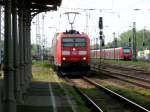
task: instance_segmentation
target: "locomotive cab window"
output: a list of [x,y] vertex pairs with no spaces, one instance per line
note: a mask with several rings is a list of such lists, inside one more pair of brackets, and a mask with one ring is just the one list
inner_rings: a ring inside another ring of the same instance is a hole
[[65,47],[70,47],[68,46],[73,47],[85,47],[86,46],[86,42],[85,38],[63,38],[62,41],[62,46]]
[[124,53],[130,53],[130,49],[125,48],[124,51]]

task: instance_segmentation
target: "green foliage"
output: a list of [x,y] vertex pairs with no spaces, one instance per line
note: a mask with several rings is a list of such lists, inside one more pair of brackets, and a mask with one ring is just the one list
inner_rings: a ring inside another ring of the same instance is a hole
[[106,87],[112,90],[125,97],[135,102],[140,105],[141,105],[146,108],[149,109],[150,107],[149,103],[150,105],[150,99],[148,97],[150,96],[148,95],[145,94],[145,95],[136,90],[125,88],[120,88],[108,85]]
[[[150,31],[146,30],[144,32],[144,28],[143,30],[137,31],[136,32],[136,45],[138,46],[136,46],[138,50],[146,49],[150,49]],[[118,47],[129,46],[129,38],[131,38],[131,43],[132,41],[132,34],[133,36],[132,30],[127,30],[129,31],[124,32],[121,34],[119,39],[117,39],[117,45]],[[109,43],[105,46],[107,47],[110,48],[108,47],[113,47],[114,45],[114,41]],[[143,40],[145,44],[145,46],[143,46],[143,45]],[[144,36],[144,40],[143,38]]]
[[129,44],[129,38],[133,37],[132,36],[132,32],[133,31],[129,30],[128,31],[123,33],[120,35],[120,39],[118,41],[118,46],[123,47],[124,46],[128,46]]
[[32,44],[32,50],[31,48],[32,52],[32,55],[37,55],[38,54],[37,45],[36,44]]
[[64,83],[65,88],[67,89],[67,94],[70,96],[74,96],[71,98],[74,98],[78,106],[80,111],[83,112],[92,112],[92,107],[91,109],[87,107],[85,102],[84,101],[77,92],[78,91],[74,91],[76,90],[74,89],[70,86],[69,85]]
[[32,65],[36,67],[42,67],[47,68],[51,68],[52,66],[49,61],[32,61]]

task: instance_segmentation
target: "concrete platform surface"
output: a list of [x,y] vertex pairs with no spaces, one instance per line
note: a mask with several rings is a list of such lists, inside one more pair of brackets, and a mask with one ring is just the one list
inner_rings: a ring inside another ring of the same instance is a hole
[[25,95],[25,99],[24,104],[18,105],[17,106],[17,112],[75,112],[72,109],[72,108],[68,102],[66,95],[60,87],[58,83],[41,82],[33,82],[28,90],[28,91]]

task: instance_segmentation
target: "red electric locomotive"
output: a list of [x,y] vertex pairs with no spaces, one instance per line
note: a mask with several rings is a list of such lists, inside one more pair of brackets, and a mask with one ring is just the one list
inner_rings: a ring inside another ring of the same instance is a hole
[[54,64],[58,69],[59,70],[64,71],[62,70],[67,70],[84,71],[89,71],[90,69],[90,40],[87,34],[80,33],[74,30],[70,30],[62,33],[57,33],[53,39],[52,44],[52,55]]
[[92,50],[91,53],[91,57],[94,58],[100,58],[100,57],[104,59],[112,59],[127,60],[132,60],[132,51],[130,47],[120,47],[118,48],[114,48],[102,49],[101,51],[99,50]]

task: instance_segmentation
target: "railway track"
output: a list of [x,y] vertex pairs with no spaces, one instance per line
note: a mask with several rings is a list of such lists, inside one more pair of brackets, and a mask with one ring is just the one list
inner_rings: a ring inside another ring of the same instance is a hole
[[107,74],[107,76],[115,78],[126,82],[131,83],[138,86],[148,89],[150,89],[150,82],[149,78],[146,77],[146,75],[142,77],[141,78],[142,74],[136,73],[132,74],[134,73],[129,71],[129,70],[127,71],[123,70],[125,71],[121,70],[123,71],[115,69],[109,67],[107,68],[108,67],[102,68],[100,68],[95,66],[94,69],[94,70],[103,72],[103,74],[104,72],[106,76]]
[[141,68],[131,67],[118,65],[114,65],[104,64],[104,67],[109,68],[117,69],[125,71],[129,71],[134,72],[139,74],[143,74],[147,75],[150,74],[150,72],[145,70]]
[[79,79],[67,79],[69,78],[65,79],[70,82],[80,94],[86,102],[88,102],[89,105],[93,107],[93,111],[102,112],[150,112],[150,111],[139,105],[120,95],[110,90],[111,89],[106,88],[95,82],[90,79],[86,78],[87,77],[83,77]]

